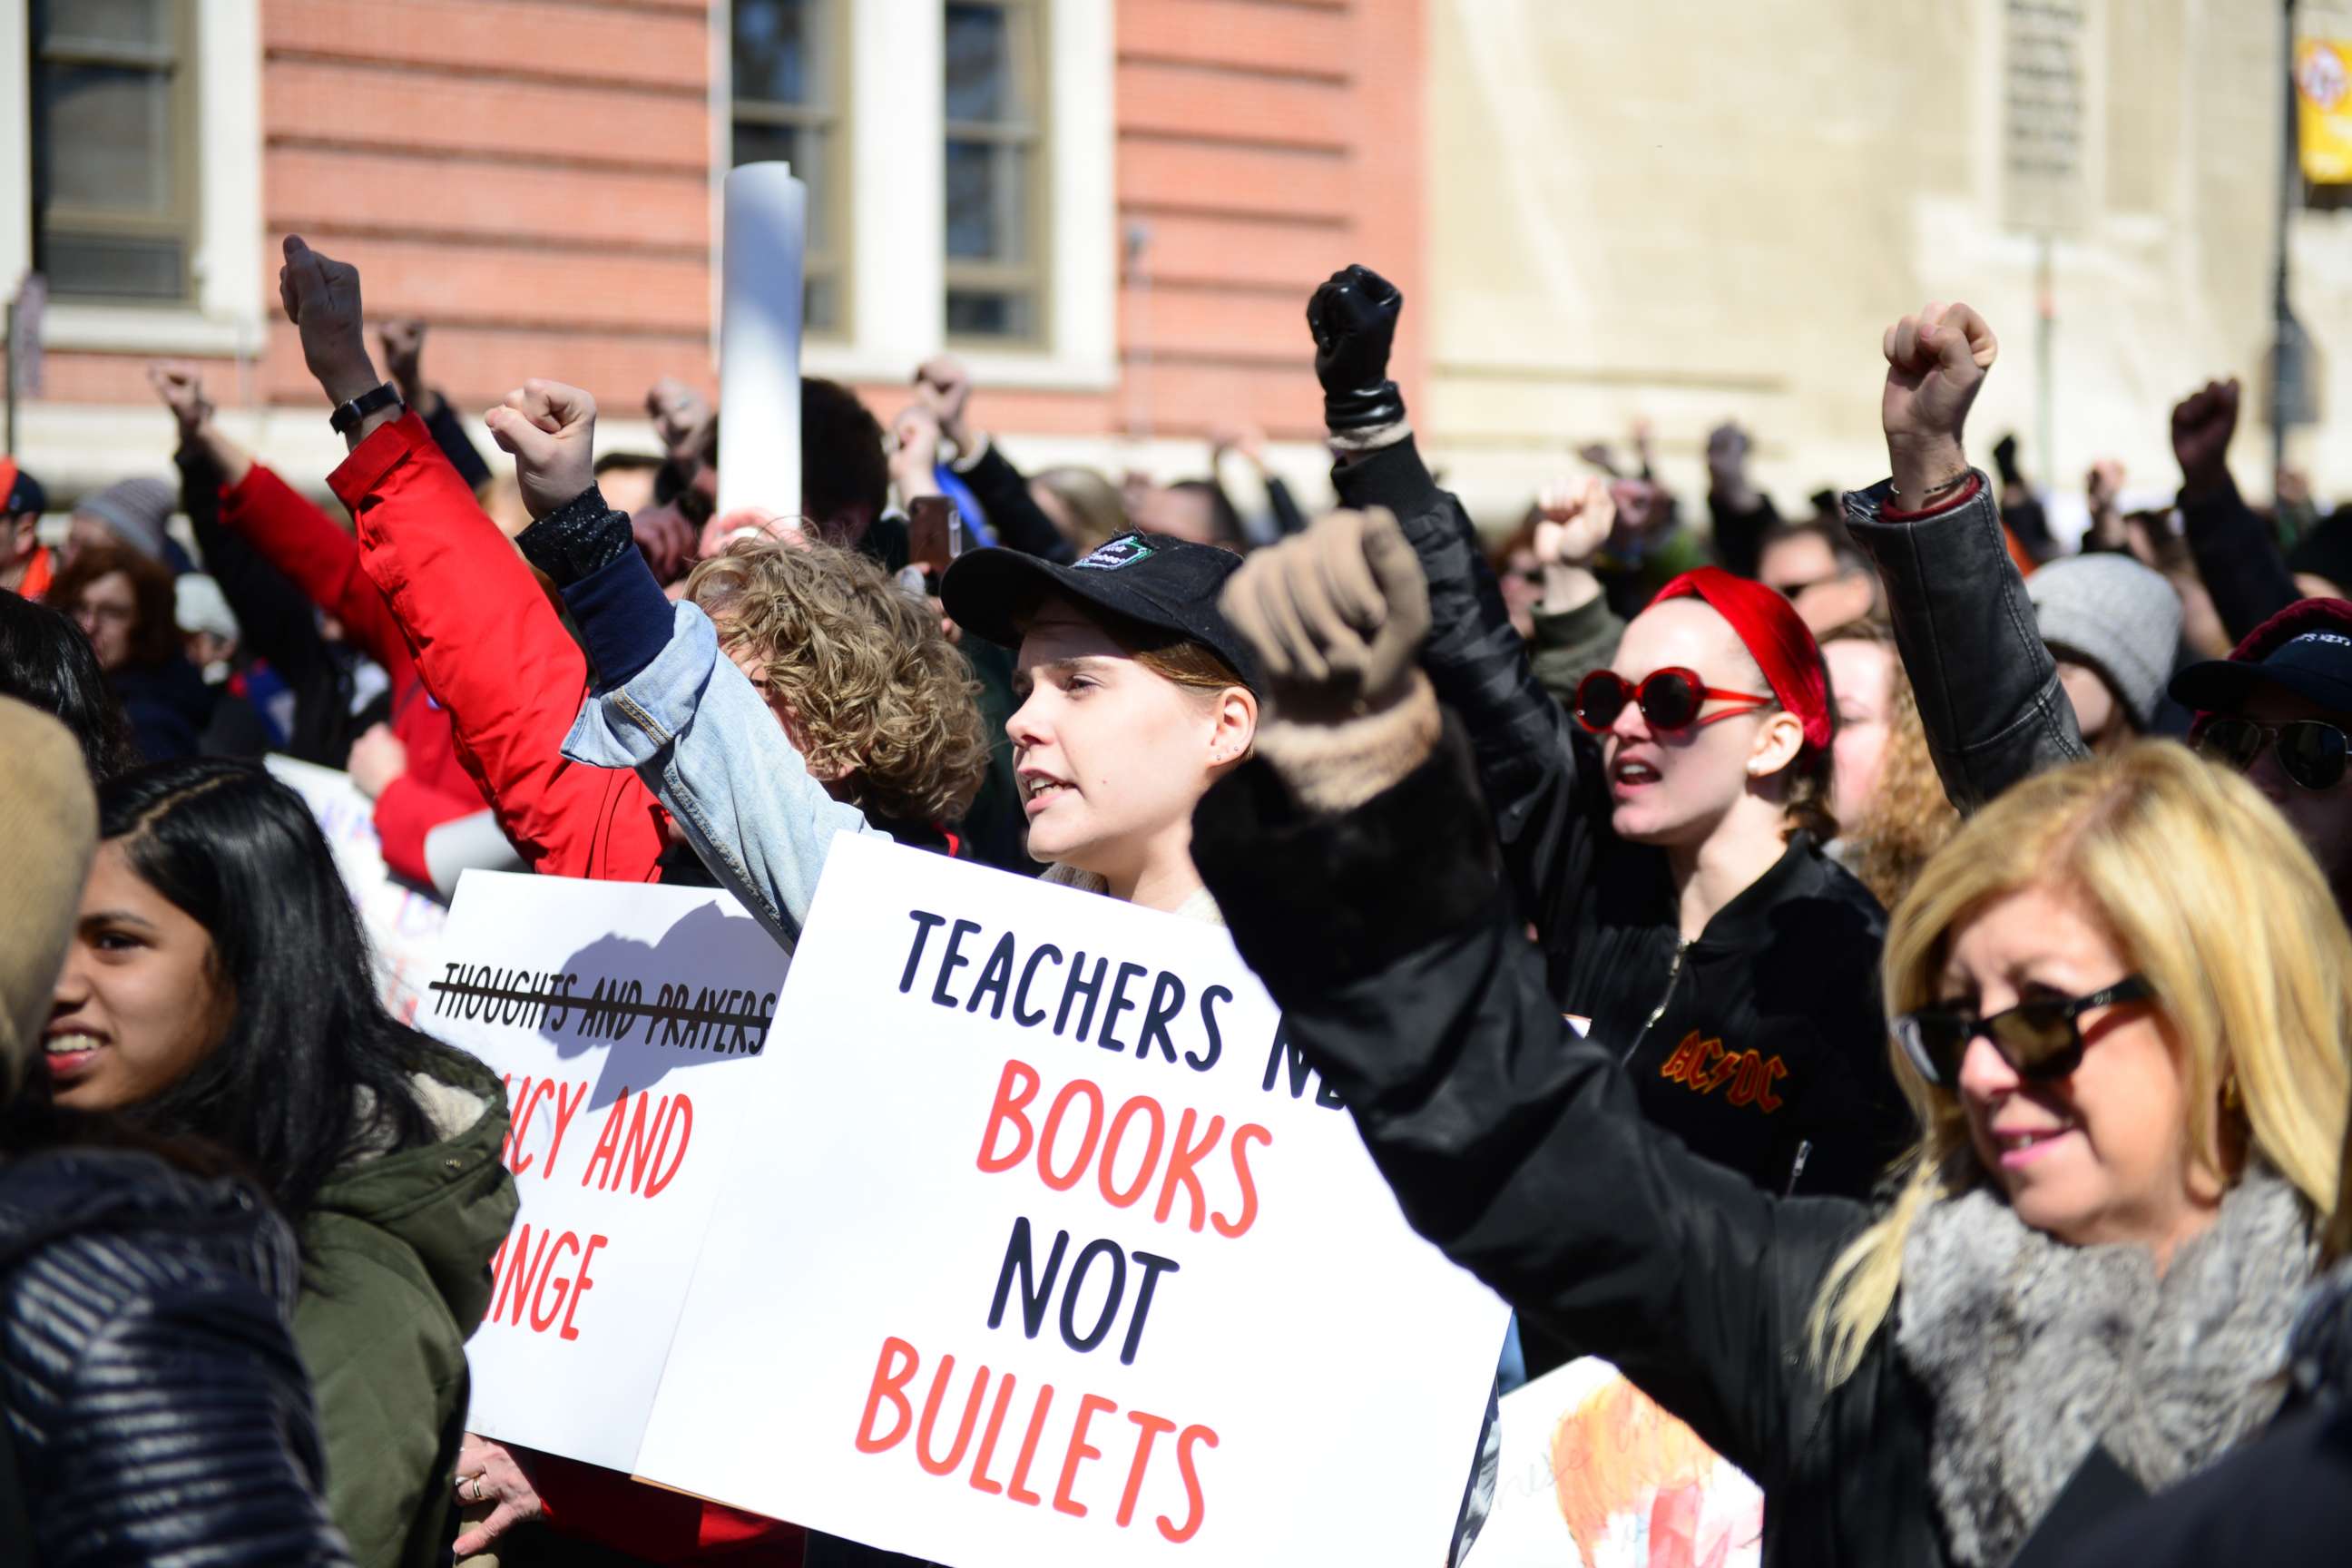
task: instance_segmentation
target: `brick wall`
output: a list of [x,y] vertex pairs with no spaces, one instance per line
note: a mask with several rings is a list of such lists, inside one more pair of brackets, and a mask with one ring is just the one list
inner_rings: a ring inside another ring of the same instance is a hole
[[[597,4],[467,0],[264,0],[265,217],[271,237],[299,231],[316,247],[362,265],[371,316],[417,315],[431,322],[427,372],[468,407],[497,397],[525,374],[539,371],[584,384],[611,407],[634,407],[655,378],[707,370],[710,299],[710,41],[705,0],[598,0]],[[273,400],[315,399],[291,327],[274,324],[264,381]]]
[[[1108,397],[993,394],[990,416],[1003,427],[1066,434],[1200,437],[1217,422],[1248,419],[1277,439],[1314,440],[1321,424],[1302,310],[1316,283],[1350,260],[1374,265],[1415,298],[1423,278],[1423,0],[1120,0],[1118,9],[1117,185],[1121,228],[1148,227],[1148,244],[1123,265],[1120,321],[1122,385]],[[1399,356],[1400,378],[1412,393],[1423,361],[1418,321],[1409,311]]]
[[[709,0],[260,0],[262,211],[271,288],[279,237],[290,231],[362,268],[370,318],[417,315],[431,322],[427,374],[467,409],[484,407],[529,374],[585,384],[614,416],[634,414],[653,380],[674,374],[711,387],[713,44]],[[1424,281],[1423,0],[1117,0],[1115,180],[1121,230],[1144,226],[1149,242],[1121,264],[1118,385],[1106,390],[988,390],[983,419],[1005,436],[1193,442],[1220,421],[1251,420],[1279,442],[1312,442],[1320,427],[1302,306],[1319,279],[1352,259],[1377,265],[1418,300]],[[319,395],[271,298],[266,350],[247,371],[226,359],[202,362],[222,404],[309,414]],[[60,408],[148,405],[144,352],[52,351],[44,400]],[[1410,312],[1397,363],[1410,391],[1419,386],[1423,312]],[[903,382],[859,387],[883,418],[906,398]]]

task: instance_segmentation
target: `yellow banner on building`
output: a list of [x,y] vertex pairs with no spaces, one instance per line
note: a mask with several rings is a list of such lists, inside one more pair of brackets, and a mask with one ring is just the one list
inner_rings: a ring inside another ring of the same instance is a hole
[[2315,184],[2352,184],[2352,42],[2307,39],[2297,42],[2294,57],[2294,79],[2297,96],[2302,171],[2305,180]]

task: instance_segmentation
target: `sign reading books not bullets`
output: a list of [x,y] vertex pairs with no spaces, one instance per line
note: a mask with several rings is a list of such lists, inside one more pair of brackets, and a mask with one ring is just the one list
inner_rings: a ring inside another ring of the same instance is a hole
[[[526,1380],[497,1364],[531,1335],[498,1318],[476,1338],[477,1420],[494,1435],[610,1465],[761,1513],[964,1568],[1442,1560],[1470,1474],[1507,1314],[1495,1297],[1408,1229],[1343,1109],[1283,1037],[1278,1013],[1220,929],[860,838],[837,839],[762,1050],[716,1057],[640,1038],[595,1043],[569,1070],[592,1087],[558,1152],[565,1087],[541,1093],[516,1147],[553,1155],[552,1181],[519,1169],[528,1222],[539,1185],[574,1188],[604,1142],[621,1081],[636,1100],[648,1058],[671,1064],[646,1107],[646,1175],[631,1193],[630,1129],[619,1131],[593,1287],[565,1342],[554,1294],[531,1304],[558,1325],[539,1342],[590,1356],[549,1354]],[[721,942],[676,940],[648,894],[716,903],[725,922],[751,923],[711,894],[632,886],[589,916],[579,883],[541,903],[572,906],[621,947],[677,952],[670,1004],[723,1014],[730,990],[766,1006],[755,965],[725,969]],[[476,921],[471,875],[460,894],[442,967],[489,964],[491,990],[545,992],[494,973],[535,918],[511,903]],[[664,1239],[694,1251],[689,1279],[661,1254],[669,1307],[604,1316]],[[693,1142],[659,1151],[662,1093],[692,1095]],[[648,1408],[620,1397],[657,1355]],[[524,1404],[570,1394],[570,1414],[541,1422]],[[647,1002],[668,969],[630,969]],[[621,977],[583,959],[562,975]],[[534,954],[566,945],[530,935]]]

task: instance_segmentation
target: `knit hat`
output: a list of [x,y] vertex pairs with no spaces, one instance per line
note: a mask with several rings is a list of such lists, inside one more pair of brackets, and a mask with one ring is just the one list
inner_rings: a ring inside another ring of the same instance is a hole
[[2025,581],[2042,638],[2053,652],[2093,668],[2115,694],[2140,731],[2148,731],[2178,653],[2184,615],[2179,595],[2162,575],[2124,553],[2100,552],[2057,560],[2042,566]]
[[240,626],[216,580],[204,574],[186,573],[173,579],[175,623],[183,634],[210,633],[233,643],[240,638]]
[[73,930],[95,843],[98,809],[81,751],[63,723],[14,699],[0,698],[0,887],[8,890],[0,903],[0,1102],[12,1097],[50,1010],[53,990]]
[[138,477],[122,480],[79,502],[75,512],[96,517],[125,544],[154,559],[165,559],[165,525],[178,505],[178,491],[171,482],[159,478]]

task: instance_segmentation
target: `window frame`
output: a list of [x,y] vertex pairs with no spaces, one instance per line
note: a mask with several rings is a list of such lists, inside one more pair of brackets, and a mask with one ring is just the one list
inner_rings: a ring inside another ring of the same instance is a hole
[[37,97],[32,87],[44,67],[53,63],[142,69],[167,77],[171,213],[160,218],[104,208],[49,205],[44,212],[39,192],[27,181],[26,218],[29,258],[38,267],[45,231],[60,230],[78,237],[176,239],[181,248],[181,290],[170,296],[76,291],[46,272],[52,299],[62,305],[154,311],[184,311],[197,307],[202,291],[198,270],[205,235],[205,195],[199,147],[203,122],[199,42],[193,0],[162,0],[170,39],[162,53],[129,47],[84,44],[60,49],[31,39],[29,5],[24,17],[26,69],[26,131],[32,169],[38,170],[40,130],[33,122]]
[[[979,334],[945,330],[945,342],[958,351],[1032,351],[1055,342],[1052,285],[1053,132],[1053,19],[1049,0],[954,0],[960,4],[984,5],[1005,15],[1015,98],[1031,109],[1026,123],[948,120],[943,69],[940,82],[942,229],[940,304],[944,324],[948,295],[958,290],[1027,293],[1030,301],[1028,331]],[[950,255],[945,247],[946,147],[954,142],[986,142],[993,151],[1014,146],[1022,153],[1025,208],[1020,226],[1027,262],[1015,263],[976,261]],[[938,0],[942,29],[948,0]]]
[[812,196],[823,205],[823,221],[830,244],[823,253],[803,250],[803,301],[810,276],[821,274],[832,283],[835,320],[820,327],[803,321],[805,336],[830,343],[847,341],[856,323],[856,237],[845,203],[853,165],[856,115],[852,30],[853,0],[817,0],[827,11],[821,71],[831,107],[818,108],[780,100],[744,97],[737,89],[733,60],[738,6],[730,1],[726,11],[726,35],[720,41],[728,99],[725,155],[719,177],[735,165],[736,126],[743,121],[815,131],[826,141],[825,175]]

